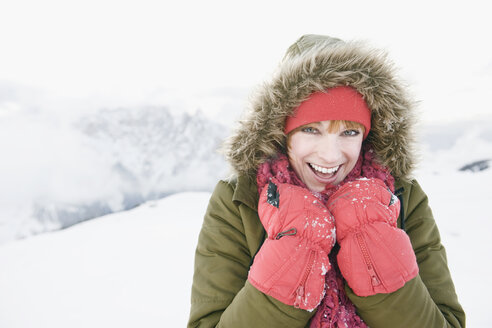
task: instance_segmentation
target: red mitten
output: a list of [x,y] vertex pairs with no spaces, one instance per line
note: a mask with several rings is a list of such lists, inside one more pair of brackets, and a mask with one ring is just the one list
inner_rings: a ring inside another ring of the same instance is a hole
[[367,296],[379,293],[390,293],[400,288],[419,273],[415,255],[408,236],[403,230],[397,228],[396,222],[399,214],[400,202],[380,179],[360,179],[345,184],[329,198],[327,205],[334,217],[337,231],[337,240],[340,245],[340,250],[337,257],[340,269],[348,284],[358,296]]
[[271,296],[286,304],[307,310],[313,310],[318,306],[324,296],[325,274],[330,268],[328,256],[336,240],[334,220],[327,208],[314,196],[306,189],[288,184],[282,184],[273,179],[263,189],[260,196],[258,211],[262,223],[266,230],[268,237],[255,257],[253,264],[250,269],[248,278],[252,285],[262,292]]

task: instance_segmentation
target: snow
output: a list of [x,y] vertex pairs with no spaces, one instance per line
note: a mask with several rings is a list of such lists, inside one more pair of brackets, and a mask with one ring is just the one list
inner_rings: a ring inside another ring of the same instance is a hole
[[447,251],[450,270],[455,284],[460,301],[465,309],[467,316],[467,327],[492,327],[492,319],[489,314],[488,297],[492,292],[492,288],[486,278],[492,276],[492,263],[491,259],[492,247],[490,240],[490,232],[492,228],[492,216],[489,206],[492,196],[490,185],[492,181],[492,171],[490,170],[478,173],[464,172],[442,175],[424,175],[418,180],[429,197],[429,202],[441,233],[442,241]]
[[106,216],[79,224],[68,229],[44,234],[3,245],[0,249],[0,328],[27,327],[183,327],[189,312],[190,296],[193,267],[193,257],[201,222],[210,194],[203,192],[190,192],[173,195],[158,201],[148,202],[138,208]]

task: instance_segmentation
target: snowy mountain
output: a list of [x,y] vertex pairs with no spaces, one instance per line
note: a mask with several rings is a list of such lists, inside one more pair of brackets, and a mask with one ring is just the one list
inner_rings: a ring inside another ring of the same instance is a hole
[[103,110],[96,116],[84,117],[75,126],[91,139],[91,146],[102,156],[107,157],[112,170],[121,184],[124,198],[122,208],[128,208],[149,199],[156,199],[175,192],[184,191],[210,190],[220,174],[225,174],[225,164],[217,150],[227,132],[222,126],[209,120],[200,111],[193,115],[185,113],[181,115],[172,115],[166,107],[145,107],[141,108],[126,108]]
[[64,228],[85,220],[134,207],[148,200],[157,199],[176,192],[211,190],[218,178],[226,175],[226,164],[217,151],[227,132],[223,126],[211,121],[198,111],[194,116],[187,113],[173,114],[165,107],[135,107],[131,108],[104,109],[73,119],[63,121],[56,116],[20,113],[17,117],[0,120],[0,135],[6,140],[15,140],[15,145],[9,144],[4,148],[7,161],[2,164],[7,168],[0,170],[0,180],[5,181],[0,196],[0,243],[42,232]]

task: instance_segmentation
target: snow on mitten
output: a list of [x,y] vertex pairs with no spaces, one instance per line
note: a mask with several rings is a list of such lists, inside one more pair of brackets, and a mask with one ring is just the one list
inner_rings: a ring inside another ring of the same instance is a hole
[[337,240],[340,245],[340,249],[337,258],[341,272],[354,293],[360,296],[367,296],[379,293],[390,293],[400,288],[419,273],[415,255],[408,236],[403,230],[397,228],[397,220],[399,213],[400,203],[397,197],[391,193],[382,180],[374,178],[369,180],[364,178],[346,183],[329,198],[327,205],[334,217],[337,231]]
[[328,255],[334,245],[336,237],[335,232],[334,219],[326,207],[305,188],[278,182],[273,178],[263,189],[260,195],[258,210],[259,216],[268,236],[256,256],[250,269],[248,278],[252,285],[262,292],[271,296],[286,304],[307,310],[313,310],[318,306],[324,296],[325,274],[331,267],[328,259]]

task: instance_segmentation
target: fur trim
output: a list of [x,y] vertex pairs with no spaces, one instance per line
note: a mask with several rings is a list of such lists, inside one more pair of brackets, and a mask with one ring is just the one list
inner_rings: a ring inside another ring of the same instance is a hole
[[371,49],[359,42],[347,42],[328,37],[313,35],[305,35],[289,48],[277,71],[269,82],[263,84],[253,96],[249,109],[244,120],[239,122],[239,127],[224,145],[225,154],[236,175],[244,174],[254,179],[259,165],[279,152],[286,153],[286,137],[283,132],[285,120],[311,93],[342,85],[352,86],[362,94],[371,111],[372,128],[365,142],[371,143],[378,161],[389,168],[393,177],[410,181],[415,159],[413,152],[414,139],[412,129],[414,125],[414,118],[412,106],[401,84],[395,79],[393,64],[388,61],[383,51]]

